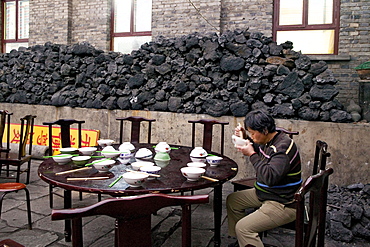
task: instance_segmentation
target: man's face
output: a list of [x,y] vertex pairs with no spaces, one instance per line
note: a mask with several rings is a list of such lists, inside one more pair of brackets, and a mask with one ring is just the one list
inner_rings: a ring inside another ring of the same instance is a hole
[[247,130],[249,135],[252,139],[254,143],[261,144],[261,145],[266,144],[268,140],[267,139],[267,135],[258,131],[251,129],[248,126]]

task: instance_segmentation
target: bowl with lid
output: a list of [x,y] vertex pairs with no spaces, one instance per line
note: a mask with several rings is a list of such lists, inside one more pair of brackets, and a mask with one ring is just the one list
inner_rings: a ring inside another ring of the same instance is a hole
[[196,147],[191,151],[190,156],[190,157],[197,158],[206,158],[208,154],[206,150],[201,147]]
[[123,142],[119,147],[119,149],[120,151],[125,150],[130,150],[128,151],[133,152],[135,151],[135,147],[132,143],[128,142]]
[[98,142],[96,143],[100,144],[98,145],[102,147],[111,146],[114,142],[114,140],[108,139],[100,139],[96,141]]
[[150,159],[154,156],[153,155],[152,151],[147,148],[140,148],[135,154],[135,158],[142,160],[145,160]]
[[171,149],[168,143],[166,142],[159,142],[155,147],[155,152],[164,152],[168,153],[172,150]]

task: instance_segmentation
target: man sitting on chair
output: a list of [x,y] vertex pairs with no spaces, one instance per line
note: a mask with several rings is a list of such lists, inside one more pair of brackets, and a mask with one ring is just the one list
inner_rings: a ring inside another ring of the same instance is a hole
[[[228,232],[230,236],[236,236],[238,241],[228,246],[249,246],[264,247],[258,233],[286,224],[295,220],[296,215],[296,211],[294,203],[294,194],[300,186],[302,182],[301,175],[301,161],[298,149],[293,140],[283,132],[277,131],[274,119],[268,114],[260,110],[256,110],[248,113],[245,118],[245,129],[239,126],[235,129],[235,135],[240,136],[242,131],[244,136],[246,136],[246,131],[249,133],[251,142],[247,141],[247,145],[235,147],[249,159],[256,172],[257,179],[254,188],[235,192],[228,195],[226,204],[228,216]],[[257,210],[246,216],[244,211],[249,208],[258,208]]]

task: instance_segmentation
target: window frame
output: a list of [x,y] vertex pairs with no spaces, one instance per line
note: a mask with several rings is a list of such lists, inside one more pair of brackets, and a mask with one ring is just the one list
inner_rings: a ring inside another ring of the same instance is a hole
[[[7,51],[6,50],[6,44],[13,43],[29,43],[29,38],[25,39],[19,39],[18,36],[20,26],[19,13],[19,2],[23,0],[2,0],[1,3],[1,10],[2,16],[1,20],[2,20],[1,40],[2,43],[1,48],[1,52]],[[6,28],[6,24],[5,26],[6,18],[5,3],[7,3],[8,2],[15,2],[16,6],[15,17],[15,24],[16,22],[15,29],[15,39],[6,39],[6,34],[5,36]],[[29,5],[31,1],[32,0],[29,0]],[[29,26],[29,21],[28,24]]]
[[309,0],[303,0],[302,25],[279,25],[280,13],[280,0],[274,0],[273,23],[273,40],[276,41],[277,33],[279,31],[297,31],[302,30],[300,31],[313,30],[334,30],[334,52],[331,54],[304,54],[307,55],[338,55],[339,45],[340,18],[340,0],[333,0],[333,22],[330,24],[316,24],[308,25],[308,4]]
[[131,0],[130,23],[130,31],[128,32],[114,32],[115,16],[115,8],[114,8],[116,0],[112,0],[111,15],[111,29],[110,27],[111,33],[110,46],[110,50],[113,51],[114,47],[114,38],[119,37],[127,37],[146,36],[152,36],[152,31],[142,31],[136,32],[134,31],[135,27],[135,1],[137,0]]

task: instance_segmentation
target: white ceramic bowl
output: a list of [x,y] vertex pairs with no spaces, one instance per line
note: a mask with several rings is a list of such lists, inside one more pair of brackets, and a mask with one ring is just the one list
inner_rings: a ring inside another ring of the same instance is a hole
[[101,154],[102,155],[107,158],[118,158],[116,157],[120,156],[121,152],[119,151],[102,151]]
[[82,147],[77,150],[84,155],[90,156],[98,149],[95,147]]
[[111,146],[114,142],[114,140],[108,139],[101,139],[97,140],[97,143],[102,147]]
[[206,164],[203,162],[191,162],[186,164],[188,165],[186,166],[191,167],[200,167],[201,168],[206,167]]
[[169,153],[171,150],[170,146],[168,146],[170,145],[166,143],[168,142],[160,142],[156,145],[155,150],[155,152],[164,152]]
[[190,156],[190,157],[199,158],[205,158],[208,154],[205,149],[204,149],[201,147],[196,147],[191,151]]
[[65,154],[73,154],[77,152],[78,150],[77,148],[69,147],[65,148],[61,148],[59,149],[60,153]]
[[243,146],[247,145],[248,142],[249,141],[235,135],[232,135],[232,142],[233,142],[235,146]]
[[187,180],[191,181],[195,181],[199,180],[200,177],[205,173],[205,169],[204,168],[194,167],[184,167],[180,169],[183,176],[187,178]]
[[196,162],[205,163],[206,162],[206,158],[205,157],[203,158],[190,157],[190,158],[192,162]]
[[141,167],[146,166],[154,166],[154,163],[153,162],[143,161],[139,161],[131,163],[131,165],[133,169],[133,170],[137,171],[141,169]]
[[219,165],[221,161],[224,158],[217,156],[208,156],[207,155],[206,160],[211,166],[215,166]]
[[122,150],[130,150],[132,153],[135,149],[135,147],[132,143],[128,142],[123,142],[119,147],[120,152]]
[[149,175],[144,173],[128,172],[127,172],[122,175],[122,176],[126,183],[127,183],[132,187],[139,187],[145,182]]
[[[139,168],[141,169],[140,170],[149,174],[152,174],[159,175],[161,170],[161,167],[157,166],[143,166]],[[148,180],[152,180],[156,178],[157,177],[152,177],[150,176],[149,175]]]
[[131,151],[127,149],[122,149],[118,150],[120,151],[120,158],[123,159],[130,159],[133,155]]
[[72,158],[73,163],[74,163],[79,166],[82,166],[88,163],[88,162],[91,157],[89,156],[77,156]]
[[115,165],[115,161],[113,160],[103,160],[105,161],[98,162],[93,164],[94,167],[100,172],[104,172],[108,171]]
[[135,157],[135,158],[142,159],[140,160],[146,159],[150,159],[154,156],[153,155],[152,151],[147,148],[141,148],[136,152]]
[[60,154],[61,155],[56,155],[52,157],[55,162],[61,165],[70,162],[73,156],[72,155]]

